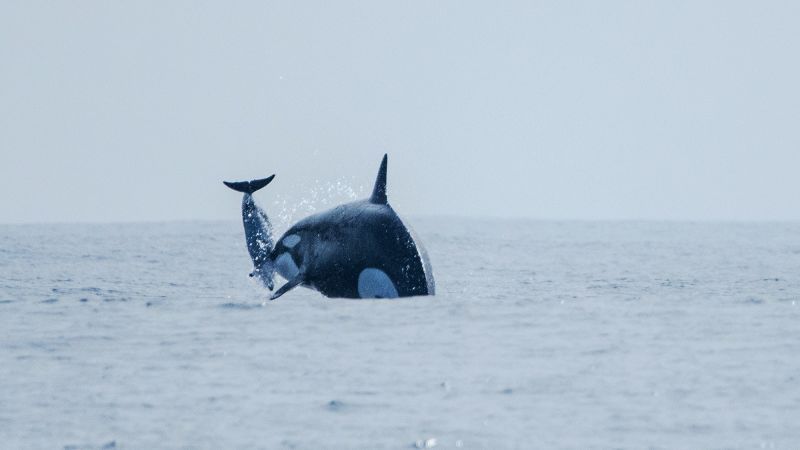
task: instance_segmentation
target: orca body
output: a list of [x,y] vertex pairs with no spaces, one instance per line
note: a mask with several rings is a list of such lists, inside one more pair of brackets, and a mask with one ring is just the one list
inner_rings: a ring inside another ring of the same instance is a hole
[[293,226],[274,244],[267,215],[252,202],[252,192],[268,184],[272,177],[248,182],[224,183],[230,187],[244,193],[242,214],[248,248],[255,267],[252,276],[258,276],[270,291],[275,270],[289,281],[271,296],[276,299],[298,285],[312,288],[329,297],[356,298],[391,298],[435,294],[435,283],[429,259],[423,246],[411,229],[407,227],[388,203],[386,189],[387,156],[384,155],[371,198],[341,205],[330,210],[307,217]]

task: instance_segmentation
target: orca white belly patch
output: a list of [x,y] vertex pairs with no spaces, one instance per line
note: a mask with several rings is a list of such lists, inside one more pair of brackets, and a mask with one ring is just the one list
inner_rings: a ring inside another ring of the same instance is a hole
[[278,271],[282,276],[288,280],[292,279],[299,273],[299,269],[295,262],[289,253],[285,252],[277,257],[275,261],[275,265]]
[[379,269],[373,268],[365,268],[360,274],[358,280],[358,293],[361,298],[396,298],[399,296],[396,288],[387,274]]

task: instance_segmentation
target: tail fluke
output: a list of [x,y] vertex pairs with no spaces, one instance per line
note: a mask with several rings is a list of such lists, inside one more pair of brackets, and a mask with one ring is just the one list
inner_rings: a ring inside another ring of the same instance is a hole
[[248,181],[233,182],[223,181],[224,184],[230,188],[236,191],[248,194],[251,194],[255,192],[269,184],[275,176],[274,174],[266,178]]

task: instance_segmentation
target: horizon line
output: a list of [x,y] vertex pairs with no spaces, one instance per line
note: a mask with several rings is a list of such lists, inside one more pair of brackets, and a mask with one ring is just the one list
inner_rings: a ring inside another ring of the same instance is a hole
[[[800,219],[752,218],[745,219],[739,218],[617,218],[546,217],[505,215],[483,215],[483,216],[464,214],[442,213],[444,214],[403,214],[403,216],[425,220],[434,219],[451,219],[474,220],[537,222],[633,223],[681,223],[720,224],[724,223],[735,224],[800,224]],[[241,218],[232,219],[205,218],[138,219],[126,220],[67,220],[0,222],[0,226],[90,225],[147,225],[189,223],[238,222]]]

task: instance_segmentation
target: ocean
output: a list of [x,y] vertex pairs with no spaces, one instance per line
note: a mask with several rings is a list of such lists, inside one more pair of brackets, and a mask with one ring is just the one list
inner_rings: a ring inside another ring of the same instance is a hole
[[496,449],[581,448],[800,448],[800,223],[567,222],[410,217],[410,221],[429,251],[437,283],[437,296],[389,300],[328,299],[301,287],[274,301],[248,276],[251,266],[239,221],[111,224],[0,225],[0,449],[372,449],[437,448]]

